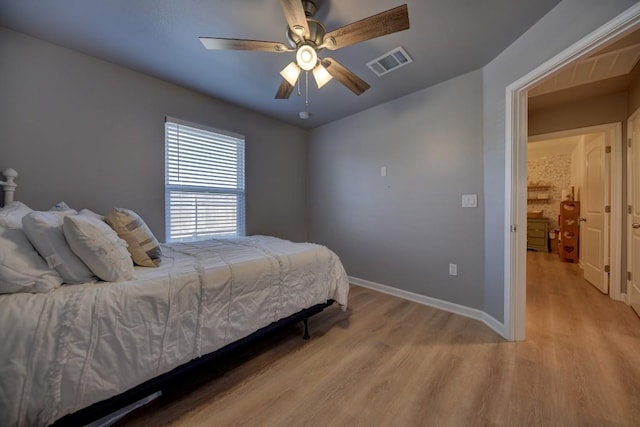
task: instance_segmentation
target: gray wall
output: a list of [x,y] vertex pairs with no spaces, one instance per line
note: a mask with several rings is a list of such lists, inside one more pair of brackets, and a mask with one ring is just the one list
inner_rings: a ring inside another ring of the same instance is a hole
[[307,170],[308,132],[166,82],[8,30],[0,28],[0,170],[11,166],[19,172],[17,198],[35,209],[46,209],[61,199],[77,209],[86,207],[104,214],[114,206],[129,207],[142,216],[159,239],[164,240],[164,118],[170,116],[243,134],[246,138],[246,160],[247,234],[270,234],[294,240],[307,240]]
[[[504,320],[504,238],[509,226],[504,218],[505,196],[505,109],[506,87],[636,3],[631,0],[565,0],[480,71],[450,81],[314,130],[311,134],[310,159],[310,235],[312,239],[327,244],[338,252],[351,275],[383,284],[481,309],[499,321]],[[479,210],[460,208],[460,194],[477,192],[481,198]],[[447,264],[458,262],[461,275],[456,278],[447,275]],[[379,178],[380,166],[387,166],[389,175],[386,180]]]
[[[476,308],[483,309],[483,279],[482,133],[482,73],[478,71],[471,73],[313,130],[311,136],[309,164],[310,176],[310,237],[314,241],[328,245],[340,256],[349,275],[416,293]],[[481,205],[477,208],[461,208],[461,194],[477,193]],[[458,263],[458,276],[448,276],[448,263]],[[387,167],[387,177],[380,177],[380,167]]]
[[499,320],[504,320],[504,294],[505,290],[504,263],[505,255],[504,238],[508,228],[507,220],[504,218],[505,194],[505,152],[506,140],[505,121],[506,87],[581,39],[637,2],[633,0],[564,0],[553,9],[483,69],[484,119],[484,156],[485,232],[485,312]]
[[[604,124],[625,122],[628,116],[628,93],[624,91],[599,96],[534,111],[529,113],[528,134],[531,136]],[[623,125],[623,140],[627,132]]]

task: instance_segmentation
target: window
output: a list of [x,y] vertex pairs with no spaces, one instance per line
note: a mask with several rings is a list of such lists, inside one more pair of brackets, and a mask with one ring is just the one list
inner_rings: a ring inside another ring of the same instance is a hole
[[242,236],[245,232],[244,144],[243,136],[167,118],[165,125],[165,196],[166,230],[167,241],[188,241],[221,237]]

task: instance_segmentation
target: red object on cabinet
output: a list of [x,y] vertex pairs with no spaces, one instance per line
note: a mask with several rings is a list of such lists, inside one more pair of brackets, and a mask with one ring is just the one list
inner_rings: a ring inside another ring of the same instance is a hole
[[561,261],[572,262],[578,262],[578,254],[580,202],[574,201],[565,201],[560,203],[560,235],[559,254]]

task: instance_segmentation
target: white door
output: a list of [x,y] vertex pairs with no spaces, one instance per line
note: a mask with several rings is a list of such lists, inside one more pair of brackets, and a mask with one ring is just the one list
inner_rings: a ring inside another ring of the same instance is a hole
[[628,150],[628,202],[631,207],[627,226],[629,239],[628,242],[628,269],[631,275],[628,285],[629,303],[640,316],[640,113],[636,112],[633,116],[629,123],[628,133],[631,140],[631,146]]
[[584,239],[582,261],[584,272],[584,278],[602,292],[606,294],[609,292],[609,276],[604,267],[608,263],[609,253],[608,219],[605,213],[605,207],[608,203],[609,197],[609,166],[608,157],[606,153],[605,134],[603,133],[587,141],[585,148],[585,181],[584,196],[580,207],[581,225],[584,229],[582,235]]

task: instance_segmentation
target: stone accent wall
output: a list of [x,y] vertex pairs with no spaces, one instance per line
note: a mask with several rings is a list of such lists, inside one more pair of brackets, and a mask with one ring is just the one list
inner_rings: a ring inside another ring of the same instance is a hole
[[563,154],[531,159],[528,162],[528,181],[529,185],[542,184],[551,185],[548,191],[549,195],[549,201],[537,203],[528,201],[528,210],[544,210],[543,216],[550,219],[550,229],[557,228],[557,220],[559,213],[559,205],[562,200],[561,191],[571,186],[571,154]]

